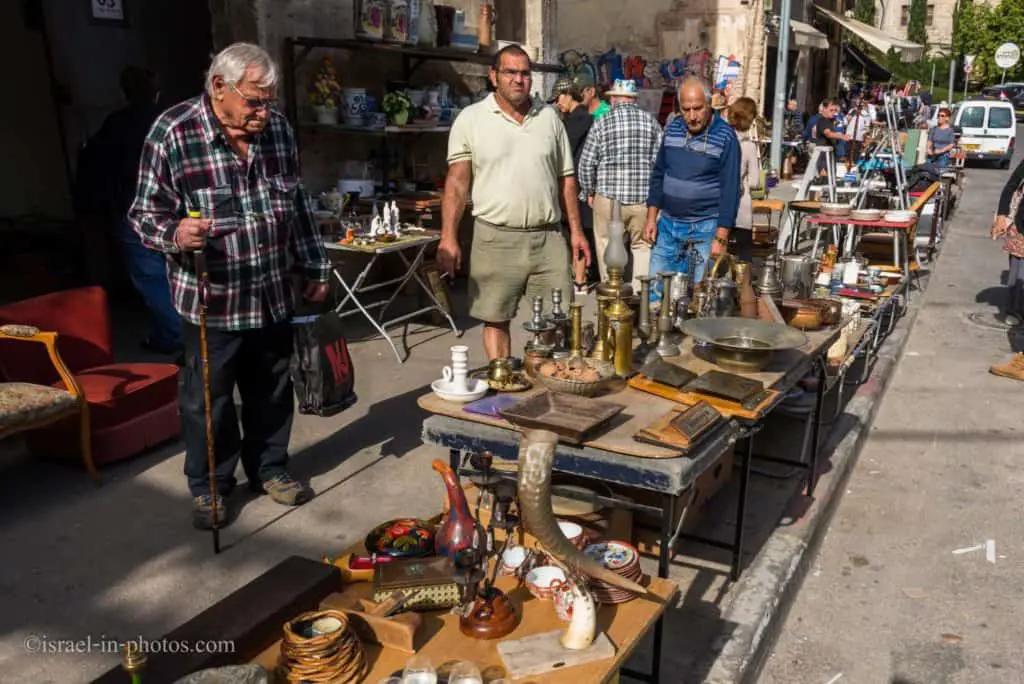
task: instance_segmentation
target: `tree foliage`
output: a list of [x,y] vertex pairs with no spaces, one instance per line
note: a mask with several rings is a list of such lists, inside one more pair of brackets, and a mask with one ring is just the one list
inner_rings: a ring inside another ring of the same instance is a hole
[[[995,64],[994,59],[997,48],[1005,42],[1015,43],[1024,51],[1024,3],[1014,0],[1005,0],[994,7],[985,2],[974,3],[969,0],[962,0],[956,19],[954,35],[954,50],[957,55],[975,55],[971,76],[971,80],[986,84],[999,83],[1003,72]],[[1024,59],[1006,73],[1007,81],[1020,80],[1024,75]]]
[[875,12],[876,14],[875,0],[856,0],[854,11],[854,15],[855,19],[871,26],[875,26]]
[[923,45],[927,45],[927,31],[926,27],[927,9],[927,0],[911,0],[909,10],[907,34],[910,41]]

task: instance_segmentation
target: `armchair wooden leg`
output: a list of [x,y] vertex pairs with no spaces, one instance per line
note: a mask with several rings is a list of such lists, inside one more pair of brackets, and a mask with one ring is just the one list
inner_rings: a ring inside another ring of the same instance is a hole
[[91,445],[91,432],[88,406],[87,402],[83,401],[80,416],[80,448],[85,466],[95,486],[101,486],[101,480],[93,460]]

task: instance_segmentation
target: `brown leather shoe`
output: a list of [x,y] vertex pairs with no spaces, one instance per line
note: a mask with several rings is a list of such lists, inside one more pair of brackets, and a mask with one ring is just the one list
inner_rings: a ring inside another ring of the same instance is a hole
[[314,492],[308,485],[292,478],[290,474],[284,473],[263,483],[263,489],[277,503],[288,506],[296,506],[306,503],[314,497]]
[[1018,352],[1006,364],[990,366],[990,373],[1000,376],[1018,380],[1024,380],[1024,353]]

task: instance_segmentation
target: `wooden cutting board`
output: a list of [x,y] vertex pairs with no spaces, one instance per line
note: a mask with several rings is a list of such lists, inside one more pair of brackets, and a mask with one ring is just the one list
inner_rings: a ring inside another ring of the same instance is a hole
[[635,389],[649,393],[690,407],[700,401],[705,401],[727,417],[734,417],[747,420],[758,420],[763,417],[764,413],[780,399],[780,393],[776,390],[766,390],[767,396],[755,409],[745,409],[737,403],[714,396],[682,391],[653,381],[638,374],[629,380],[628,384]]

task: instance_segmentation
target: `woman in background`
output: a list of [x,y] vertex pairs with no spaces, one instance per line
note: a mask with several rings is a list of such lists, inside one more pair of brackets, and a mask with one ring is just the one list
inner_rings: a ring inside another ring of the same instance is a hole
[[753,238],[752,233],[752,204],[751,191],[761,189],[761,171],[760,150],[751,137],[751,127],[757,115],[757,106],[754,100],[748,97],[739,97],[728,109],[729,122],[736,132],[739,140],[741,153],[740,174],[740,200],[734,230],[731,235],[734,242],[734,255],[738,260],[746,262],[752,261]]
[[951,160],[951,152],[956,144],[955,130],[951,125],[951,112],[950,108],[942,107],[938,113],[938,124],[928,132],[927,149],[928,161],[935,164],[941,168],[948,167]]

